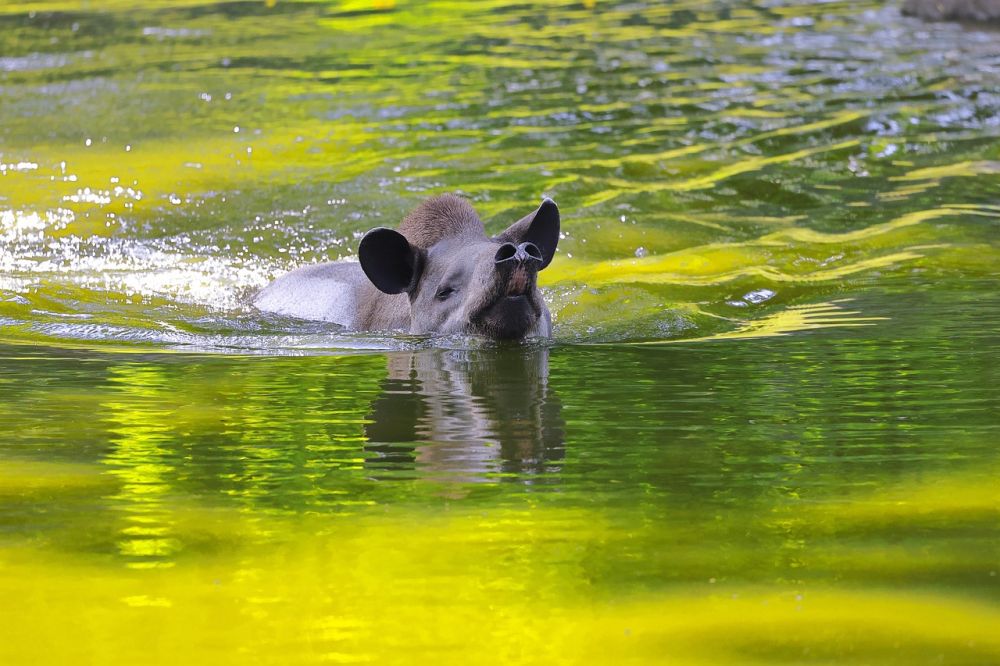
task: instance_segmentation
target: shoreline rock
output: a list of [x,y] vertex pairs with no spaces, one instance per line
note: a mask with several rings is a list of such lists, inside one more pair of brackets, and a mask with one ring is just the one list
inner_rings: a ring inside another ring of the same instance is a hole
[[902,7],[902,14],[910,16],[914,16],[931,21],[956,21],[981,23],[992,22],[1000,24],[1000,0],[905,0]]

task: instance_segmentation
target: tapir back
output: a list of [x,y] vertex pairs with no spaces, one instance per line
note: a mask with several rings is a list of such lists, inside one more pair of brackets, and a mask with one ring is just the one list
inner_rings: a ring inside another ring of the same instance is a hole
[[304,266],[279,277],[256,295],[253,300],[254,306],[263,311],[303,319],[330,322],[355,330],[409,330],[410,310],[408,299],[405,294],[392,295],[382,293],[372,285],[357,262],[343,261]]

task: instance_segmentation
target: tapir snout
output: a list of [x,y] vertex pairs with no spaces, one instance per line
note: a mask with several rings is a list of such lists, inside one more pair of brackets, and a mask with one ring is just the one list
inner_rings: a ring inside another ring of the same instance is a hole
[[496,251],[494,262],[496,267],[497,281],[506,285],[505,295],[510,296],[525,295],[530,287],[534,286],[535,275],[543,260],[539,249],[534,243],[525,242],[516,246],[512,243],[505,243]]

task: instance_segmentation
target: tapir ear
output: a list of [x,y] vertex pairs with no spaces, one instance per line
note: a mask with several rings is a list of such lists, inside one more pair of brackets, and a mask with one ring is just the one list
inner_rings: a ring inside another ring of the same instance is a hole
[[394,230],[386,228],[377,228],[368,232],[361,240],[358,251],[361,267],[375,287],[386,294],[410,293],[416,288],[422,268],[422,253],[411,245],[403,235]]
[[553,200],[546,198],[537,210],[513,224],[494,238],[502,242],[510,242],[518,245],[524,242],[532,242],[540,249],[543,260],[539,270],[543,269],[551,262],[559,240],[560,226],[560,217],[558,208]]

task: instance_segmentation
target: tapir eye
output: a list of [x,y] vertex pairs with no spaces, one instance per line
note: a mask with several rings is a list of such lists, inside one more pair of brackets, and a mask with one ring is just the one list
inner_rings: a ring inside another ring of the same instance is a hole
[[444,287],[439,289],[435,296],[435,298],[442,301],[448,299],[451,295],[455,293],[456,289],[449,287]]

